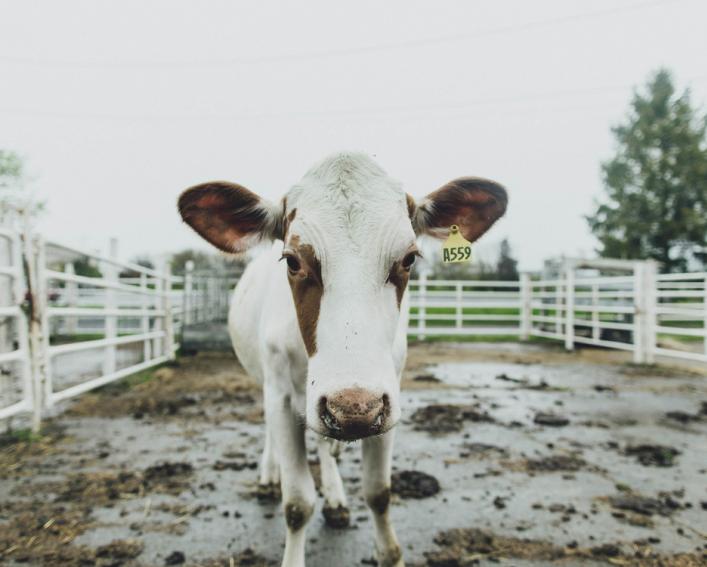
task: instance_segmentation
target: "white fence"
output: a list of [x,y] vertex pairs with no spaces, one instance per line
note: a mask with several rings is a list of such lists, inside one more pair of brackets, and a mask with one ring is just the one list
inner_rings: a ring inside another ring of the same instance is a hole
[[[6,352],[0,351],[0,420],[31,411],[35,430],[39,427],[40,417],[57,403],[174,358],[183,325],[225,317],[229,288],[234,282],[234,274],[197,274],[189,264],[185,276],[172,276],[166,264],[161,271],[117,260],[114,243],[110,256],[103,256],[37,237],[27,232],[23,235],[11,230],[0,230],[0,323],[0,343]],[[76,275],[72,262],[79,258],[94,265],[96,276]]]
[[635,262],[631,276],[577,276],[573,265],[555,279],[534,280],[526,273],[517,281],[458,281],[418,279],[410,281],[411,305],[409,336],[422,340],[432,337],[446,336],[459,338],[504,336],[523,339],[538,337],[561,341],[571,351],[577,343],[631,351],[636,363],[653,363],[656,355],[707,363],[707,272],[657,275],[653,262]]
[[19,234],[12,230],[0,229],[0,319],[2,323],[0,330],[0,393],[5,393],[4,403],[0,404],[0,420],[22,412],[31,412],[38,414],[39,409],[35,404],[39,401],[34,391],[38,390],[39,383],[33,381],[34,376],[31,362],[28,332],[29,326],[27,317],[22,307],[25,300],[25,280],[24,276],[22,242]]
[[[197,273],[190,264],[184,276],[171,276],[166,264],[161,271],[116,260],[116,252],[103,256],[9,230],[0,230],[0,420],[30,411],[37,429],[41,415],[56,403],[174,358],[183,325],[225,319],[230,292],[240,273]],[[707,363],[707,273],[657,275],[653,262],[631,262],[631,275],[613,276],[587,275],[577,271],[578,265],[567,265],[555,279],[534,279],[524,273],[518,281],[429,280],[424,277],[410,281],[411,306],[409,336],[424,339],[447,336],[460,340],[470,337],[544,338],[561,341],[570,351],[577,343],[632,351],[635,362],[651,363],[657,355]],[[95,278],[76,274],[72,263],[76,258],[90,259],[97,269]]]

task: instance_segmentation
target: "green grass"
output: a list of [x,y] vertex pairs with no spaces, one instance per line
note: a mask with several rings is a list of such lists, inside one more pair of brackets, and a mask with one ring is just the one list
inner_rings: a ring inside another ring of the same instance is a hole
[[[462,314],[477,315],[519,315],[519,309],[515,308],[500,308],[466,307],[462,309]],[[457,314],[457,309],[453,307],[426,307],[426,313],[431,314]],[[420,310],[417,306],[410,309],[410,315],[419,314]]]
[[106,335],[99,333],[81,333],[83,334],[67,335],[53,335],[51,338],[51,345],[60,345],[87,341],[104,339]]
[[518,335],[467,335],[463,336],[453,335],[436,335],[432,336],[428,335],[424,340],[418,341],[417,336],[414,332],[408,332],[408,344],[435,342],[434,343],[442,342],[461,343],[502,343],[513,342],[522,343],[549,344],[558,345],[558,341],[541,337],[531,337],[525,341],[521,341]]
[[119,380],[110,383],[95,390],[97,392],[112,394],[116,394],[124,392],[136,386],[149,382],[155,378],[155,371],[165,364],[161,364],[138,373],[129,375]]
[[36,433],[28,428],[22,428],[24,429],[12,430],[0,435],[0,447],[4,447],[20,443],[33,443],[41,440],[43,437],[42,433]]
[[[52,335],[50,343],[52,346],[59,345],[96,340],[101,340],[106,338],[105,334],[101,333],[79,333],[81,334],[67,335],[62,334],[58,335]],[[120,337],[129,336],[140,333],[119,333],[115,336]],[[152,340],[151,338],[146,340]]]
[[[495,316],[499,315],[520,317],[520,311],[516,308],[500,308],[468,307],[462,309],[462,315],[488,316],[488,319],[481,319],[470,321],[464,321],[464,328],[473,329],[477,327],[489,326],[489,323],[493,322],[494,326],[505,326],[514,327],[518,325],[518,321],[495,321]],[[425,311],[427,315],[445,315],[454,316],[458,313],[457,309],[450,307],[427,307]],[[448,320],[425,320],[426,327],[433,327],[437,328],[444,327],[454,328],[456,324],[455,318]],[[419,320],[420,309],[414,306],[410,311],[410,320]],[[411,331],[417,327],[411,326]]]

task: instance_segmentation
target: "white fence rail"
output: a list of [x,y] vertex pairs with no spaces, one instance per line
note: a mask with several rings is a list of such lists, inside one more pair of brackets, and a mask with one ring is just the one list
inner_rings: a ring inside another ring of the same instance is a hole
[[[197,273],[189,264],[183,277],[171,275],[166,264],[160,271],[116,260],[115,247],[107,257],[30,235],[0,228],[0,420],[28,411],[33,417],[33,427],[38,428],[41,415],[56,403],[174,358],[183,325],[225,319],[231,289],[240,274]],[[631,351],[635,362],[651,363],[657,355],[707,363],[707,273],[657,275],[653,262],[634,262],[629,276],[585,276],[569,265],[554,279],[533,279],[525,273],[516,281],[429,280],[423,276],[410,282],[410,336],[423,340],[447,335],[461,341],[466,337],[543,338],[562,341],[568,350],[580,343]],[[76,258],[88,259],[98,268],[96,277],[76,274],[72,263]]]
[[[185,276],[172,276],[166,263],[161,271],[118,260],[114,242],[108,257],[37,237],[27,231],[23,234],[3,229],[0,233],[0,420],[31,411],[33,426],[37,430],[42,415],[57,403],[174,358],[183,325],[224,318],[227,310],[228,292],[237,274],[199,274],[188,264]],[[80,258],[96,267],[95,276],[77,275],[72,261]]]
[[0,319],[2,323],[0,329],[0,419],[3,419],[22,412],[31,412],[38,416],[40,396],[37,391],[40,384],[33,381],[34,374],[31,365],[28,331],[28,319],[22,307],[25,299],[25,281],[24,276],[22,242],[19,234],[10,230],[0,229]]
[[534,280],[524,273],[518,281],[478,281],[430,280],[423,277],[410,281],[411,305],[409,335],[419,340],[445,336],[458,338],[505,336],[523,339],[538,337],[561,341],[571,351],[577,343],[631,351],[636,363],[653,363],[656,355],[707,363],[707,272],[657,275],[653,262],[634,262],[632,276],[577,276],[574,267],[566,269],[555,279]]

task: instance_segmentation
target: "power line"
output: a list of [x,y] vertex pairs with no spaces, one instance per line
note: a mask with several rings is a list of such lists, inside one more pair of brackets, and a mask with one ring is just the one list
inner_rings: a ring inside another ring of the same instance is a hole
[[432,111],[466,110],[470,108],[540,101],[591,94],[599,94],[613,92],[624,92],[632,87],[632,85],[614,85],[609,86],[539,93],[517,96],[418,105],[405,107],[399,105],[325,110],[266,112],[235,115],[215,114],[190,115],[178,114],[146,115],[125,115],[105,113],[63,112],[16,108],[17,109],[0,109],[0,113],[7,114],[52,118],[126,120],[220,120],[243,121],[278,118],[313,118],[324,117],[405,114]]
[[637,3],[577,14],[560,16],[518,24],[499,27],[481,31],[364,46],[298,53],[217,59],[158,61],[131,60],[117,61],[49,59],[25,57],[0,56],[0,62],[4,63],[46,67],[69,67],[119,69],[142,68],[194,68],[231,66],[241,64],[253,64],[287,62],[322,59],[346,56],[359,55],[444,44],[477,39],[510,33],[526,31],[593,18],[634,11],[666,4],[680,2],[685,0],[648,0]]
[[[248,121],[268,119],[348,117],[380,115],[404,115],[432,111],[463,111],[481,107],[540,102],[558,99],[625,92],[635,88],[633,84],[594,86],[585,88],[550,91],[505,97],[423,104],[405,107],[400,105],[323,110],[302,110],[271,112],[257,112],[233,115],[223,114],[163,114],[159,115],[145,114],[123,114],[80,112],[67,112],[37,109],[9,108],[0,108],[0,114],[42,118],[117,120],[170,121],[184,120],[199,121],[217,120],[222,121]],[[687,79],[688,84],[707,80],[707,73]]]

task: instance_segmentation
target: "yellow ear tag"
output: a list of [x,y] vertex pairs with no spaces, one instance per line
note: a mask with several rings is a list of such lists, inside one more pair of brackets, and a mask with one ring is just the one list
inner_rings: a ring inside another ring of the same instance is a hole
[[465,239],[459,231],[459,227],[453,224],[450,228],[450,233],[443,245],[443,263],[459,263],[469,261],[471,260],[471,243]]

